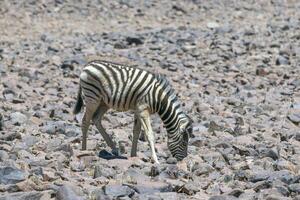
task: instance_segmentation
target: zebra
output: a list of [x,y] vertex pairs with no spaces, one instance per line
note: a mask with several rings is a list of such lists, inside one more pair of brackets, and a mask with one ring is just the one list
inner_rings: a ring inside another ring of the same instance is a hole
[[131,156],[136,157],[138,139],[142,128],[150,147],[152,159],[155,163],[159,163],[156,154],[154,144],[154,137],[149,116],[154,113],[158,113],[167,131],[168,137],[167,145],[172,155],[179,161],[187,156],[188,144],[189,138],[192,133],[192,121],[190,117],[182,111],[181,105],[174,90],[164,76],[160,74],[155,74],[145,70],[131,66],[123,65],[103,60],[91,61],[85,66],[80,75],[80,80],[77,100],[73,112],[75,115],[79,113],[83,105],[85,105],[85,111],[82,120],[82,150],[86,150],[87,142],[87,134],[91,120],[95,124],[108,146],[115,152],[117,151],[116,146],[101,124],[101,120],[106,111],[111,108],[118,111],[126,111],[130,110],[134,111],[134,119]]

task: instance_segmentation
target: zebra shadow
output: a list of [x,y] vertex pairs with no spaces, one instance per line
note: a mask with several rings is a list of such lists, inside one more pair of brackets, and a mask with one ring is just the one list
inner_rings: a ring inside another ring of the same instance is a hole
[[124,156],[120,156],[118,152],[113,152],[111,153],[105,150],[101,150],[98,154],[99,157],[107,160],[118,159],[126,159],[128,158]]

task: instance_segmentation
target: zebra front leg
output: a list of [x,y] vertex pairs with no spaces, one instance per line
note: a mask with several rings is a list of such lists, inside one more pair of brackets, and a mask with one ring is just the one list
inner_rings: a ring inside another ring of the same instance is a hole
[[115,144],[112,140],[110,136],[107,133],[102,125],[101,121],[103,116],[109,108],[104,104],[100,104],[96,111],[94,116],[93,117],[93,122],[96,126],[98,130],[102,136],[106,143],[112,150],[113,154],[117,155],[119,154],[119,150],[117,149]]
[[135,113],[134,120],[133,136],[132,144],[131,153],[131,157],[133,157],[137,156],[137,145],[139,137],[141,130],[141,123],[139,119],[136,115]]
[[154,141],[155,138],[154,137],[151,125],[150,118],[150,114],[147,108],[145,110],[145,108],[143,109],[138,109],[140,110],[138,114],[139,114],[139,118],[149,144],[151,151],[153,161],[157,164],[159,164],[155,150]]
[[81,125],[82,131],[82,150],[86,150],[87,146],[87,135],[90,124],[90,122],[94,113],[96,110],[98,105],[94,103],[89,103],[86,107],[84,115],[82,119],[82,127]]

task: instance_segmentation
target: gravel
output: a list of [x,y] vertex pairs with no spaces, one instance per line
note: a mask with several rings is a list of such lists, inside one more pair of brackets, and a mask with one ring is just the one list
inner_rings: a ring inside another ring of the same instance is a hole
[[[290,1],[283,3],[279,1],[188,1],[183,3],[179,1],[85,1],[63,0],[39,2],[11,0],[0,2],[0,33],[1,37],[0,62],[0,199],[202,199],[299,199],[300,147],[300,109],[299,53],[300,1]],[[167,133],[157,116],[151,117],[156,139],[155,145],[160,165],[151,164],[149,147],[146,141],[139,140],[137,157],[130,158],[133,120],[133,112],[122,113],[111,110],[104,116],[102,124],[120,147],[121,155],[99,158],[99,152],[111,152],[94,125],[89,130],[87,151],[81,151],[81,113],[75,117],[72,113],[78,89],[79,75],[86,62],[97,59],[102,59],[134,66],[165,75],[173,86],[183,106],[183,110],[193,119],[194,137],[190,139],[189,155],[179,163],[171,157],[167,147]]]

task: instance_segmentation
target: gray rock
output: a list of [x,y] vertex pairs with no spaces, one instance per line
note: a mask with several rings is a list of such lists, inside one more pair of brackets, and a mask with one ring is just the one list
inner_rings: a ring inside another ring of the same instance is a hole
[[82,195],[78,195],[80,194],[80,188],[72,185],[70,184],[66,184],[62,186],[58,189],[56,196],[57,195],[56,199],[59,200],[83,200],[85,199]]
[[66,128],[65,122],[61,121],[48,121],[41,129],[41,131],[52,135],[55,134],[65,134],[65,126]]
[[158,193],[169,192],[173,191],[173,188],[168,184],[160,182],[154,182],[150,183],[149,181],[147,182],[137,181],[139,182],[135,185],[131,185],[130,188],[135,189],[133,190],[140,194],[149,194]]
[[268,181],[281,180],[283,182],[287,184],[290,184],[294,179],[294,175],[291,171],[287,170],[282,170],[280,171],[270,172],[270,177],[269,175]]
[[101,189],[97,189],[91,192],[93,193],[89,196],[93,197],[90,199],[101,200],[112,200],[112,198],[104,194],[104,191],[100,188]]
[[266,180],[270,177],[271,172],[266,170],[261,170],[259,171],[249,171],[251,172],[247,175],[246,175],[248,179],[248,181],[252,182],[256,182]]
[[289,59],[283,56],[278,56],[278,58],[276,60],[276,65],[289,65],[290,63]]
[[24,180],[27,178],[27,173],[26,173],[23,171],[13,167],[1,167],[0,170],[0,183],[5,184],[14,184]]
[[159,168],[156,166],[152,166],[149,174],[152,178],[153,177],[158,176],[160,172]]
[[161,198],[159,199],[167,200],[182,199],[184,198],[177,193],[175,192],[164,192],[162,193],[157,193],[157,195]]
[[103,188],[106,195],[114,197],[123,197],[127,196],[131,197],[135,192],[135,191],[127,186],[121,185],[105,185],[104,188]]
[[175,186],[175,191],[179,193],[184,193],[188,195],[192,195],[200,191],[200,189],[194,182],[190,182],[182,186],[176,187]]
[[59,147],[53,150],[56,151],[62,151],[62,153],[66,154],[68,156],[72,156],[73,154],[73,149],[71,145],[69,144],[60,144],[62,145],[58,146]]
[[233,196],[238,197],[245,192],[243,191],[245,190],[239,189],[234,189],[227,194]]
[[299,102],[297,103],[292,104],[292,108],[296,110],[299,109],[300,109],[300,103]]
[[178,69],[176,66],[172,65],[168,67],[168,70],[174,72],[176,72]]
[[34,145],[38,142],[38,138],[35,136],[27,135],[23,137],[22,136],[22,141],[25,145],[27,148],[28,148]]
[[128,45],[132,45],[132,44],[136,45],[136,46],[144,44],[143,43],[143,39],[137,36],[130,36],[126,38],[126,41]]
[[14,139],[19,139],[21,138],[21,134],[18,132],[5,132],[1,134],[0,135],[0,140],[11,141],[16,140]]
[[3,150],[0,150],[0,161],[4,161],[10,158],[9,157],[9,156],[7,152]]
[[6,73],[7,71],[7,66],[6,66],[1,63],[0,64],[0,73]]
[[192,171],[193,171],[195,175],[200,176],[204,174],[207,174],[215,170],[210,164],[204,163],[198,163],[200,164],[195,164],[192,169]]
[[79,172],[84,171],[86,167],[83,161],[79,160],[81,161],[77,160],[75,160],[71,162],[70,165],[71,170],[75,172]]
[[278,192],[284,196],[288,196],[289,194],[289,190],[284,186],[278,186],[274,187],[276,188]]
[[208,199],[211,200],[234,200],[237,199],[235,200],[239,199],[235,197],[230,195],[215,195],[217,196],[213,196]]
[[296,113],[288,115],[288,119],[292,122],[296,124],[299,124],[300,122],[300,114]]
[[46,146],[47,144],[47,150],[48,152],[55,151],[55,150],[60,148],[63,143],[63,140],[59,138],[53,138],[55,139],[48,140]]
[[160,173],[159,177],[166,178],[176,179],[180,177],[182,177],[186,175],[187,175],[187,173],[181,170],[175,165],[171,165],[169,166],[161,173]]
[[177,163],[177,159],[173,157],[169,157],[166,162],[169,164],[176,164]]
[[220,25],[216,22],[208,22],[207,25],[207,27],[212,29],[219,28]]
[[294,197],[294,200],[300,200],[300,195],[298,195]]
[[112,169],[104,166],[98,165],[96,165],[94,171],[94,178],[97,178],[102,176],[107,178],[111,178],[115,176],[115,171]]
[[258,149],[259,154],[263,157],[269,157],[273,159],[273,160],[277,160],[279,158],[278,151],[276,149],[272,148],[262,148]]
[[259,191],[264,189],[269,188],[271,187],[271,183],[267,181],[258,181],[260,182],[256,182],[253,187],[254,191],[259,192]]
[[79,127],[71,126],[72,127],[68,127],[65,132],[65,136],[68,137],[75,137],[79,135],[80,135],[81,131]]
[[38,192],[34,191],[28,192],[19,192],[15,193],[7,194],[0,195],[0,200],[44,200],[51,199],[53,192],[52,190],[47,190],[49,191]]
[[281,158],[282,159],[279,159],[276,163],[276,168],[279,170],[290,170],[295,168],[295,165],[292,163],[288,161]]
[[291,184],[288,186],[289,190],[298,194],[300,194],[300,183],[293,183],[295,184]]
[[0,131],[2,131],[4,126],[4,120],[2,115],[0,112]]
[[20,112],[15,112],[10,115],[10,119],[13,125],[21,126],[19,125],[26,123],[28,119],[26,115],[25,115]]

